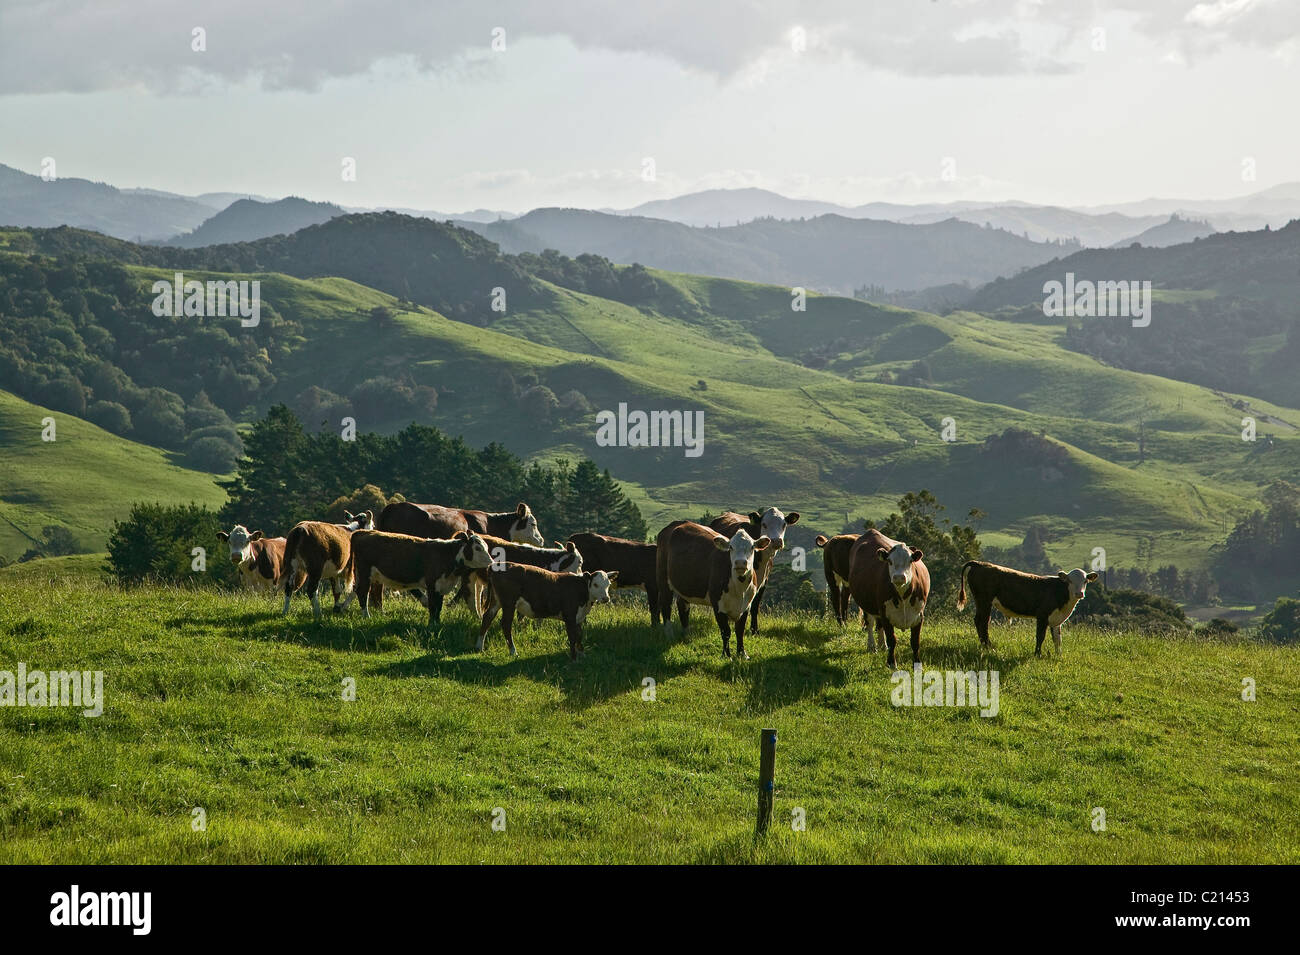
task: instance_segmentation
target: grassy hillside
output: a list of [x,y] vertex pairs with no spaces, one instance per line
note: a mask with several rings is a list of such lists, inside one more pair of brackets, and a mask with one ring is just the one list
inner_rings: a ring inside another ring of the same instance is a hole
[[[101,550],[113,520],[126,517],[132,501],[144,499],[166,503],[199,502],[217,506],[225,497],[210,476],[175,465],[164,451],[119,438],[81,419],[47,410],[0,390],[0,552],[14,559],[28,548],[46,525],[66,525],[87,549]],[[56,441],[42,441],[42,419],[53,416],[56,423]]]
[[[596,608],[588,625],[586,660],[571,666],[555,623],[522,632],[513,661],[495,631],[485,655],[474,654],[467,611],[455,608],[435,636],[422,633],[422,611],[409,600],[393,600],[382,617],[363,622],[355,613],[314,626],[303,601],[285,622],[268,598],[149,588],[127,593],[91,584],[2,581],[11,598],[0,604],[0,668],[77,668],[104,671],[104,714],[92,719],[66,709],[0,710],[0,862],[822,862],[1300,862],[1300,785],[1294,753],[1294,713],[1300,705],[1300,666],[1293,649],[1146,638],[1067,627],[1063,658],[1034,658],[1026,626],[994,631],[995,650],[981,661],[969,616],[926,626],[927,667],[998,670],[999,715],[984,719],[968,708],[895,708],[882,655],[866,653],[861,635],[808,616],[770,616],[747,664],[723,661],[714,625],[698,615],[686,640],[652,632],[641,605]],[[774,826],[764,845],[752,845],[759,729],[779,729]],[[1256,680],[1258,701],[1240,700],[1243,677]],[[1106,810],[1106,831],[1092,830],[1094,807]],[[356,701],[342,701],[344,678],[356,680]],[[642,701],[644,679],[656,680],[656,702]],[[806,832],[790,828],[795,808],[805,810]],[[206,811],[206,832],[191,827],[195,807]],[[505,832],[490,827],[496,808],[505,810]]]

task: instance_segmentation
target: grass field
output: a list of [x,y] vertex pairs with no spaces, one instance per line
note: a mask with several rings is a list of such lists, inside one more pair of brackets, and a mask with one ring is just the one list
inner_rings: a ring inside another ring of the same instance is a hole
[[[928,623],[923,641],[927,667],[996,670],[1000,676],[999,713],[985,719],[969,708],[895,708],[882,653],[869,654],[861,635],[811,615],[770,615],[744,663],[723,660],[715,625],[697,610],[687,639],[651,631],[642,599],[592,611],[585,660],[570,665],[559,624],[547,623],[518,635],[520,657],[511,660],[495,627],[485,654],[475,654],[469,612],[458,606],[428,635],[423,610],[407,599],[390,600],[384,615],[365,621],[354,612],[315,625],[301,597],[286,621],[269,598],[172,588],[123,592],[51,563],[52,580],[32,569],[0,571],[0,668],[103,670],[105,713],[90,719],[71,709],[0,709],[0,862],[1138,862],[1300,862],[1300,793],[1295,716],[1300,709],[1300,661],[1293,649],[1147,637],[1066,627],[1063,658],[1033,658],[1030,626],[996,630],[994,651],[981,661],[969,616]],[[774,827],[762,844],[753,843],[759,729],[779,730]],[[1247,676],[1258,686],[1256,703],[1240,699]],[[195,806],[206,811],[206,831],[191,828]],[[1106,830],[1091,828],[1095,806],[1106,810]],[[789,825],[796,807],[806,813],[806,832]],[[656,680],[656,701],[642,700],[645,678]],[[491,828],[496,808],[505,810],[505,831]],[[356,700],[341,698],[348,678],[355,680]]]

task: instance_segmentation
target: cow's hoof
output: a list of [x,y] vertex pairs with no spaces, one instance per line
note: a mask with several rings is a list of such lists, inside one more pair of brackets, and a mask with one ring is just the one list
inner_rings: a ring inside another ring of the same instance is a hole
[[737,658],[741,660],[749,660],[750,658],[749,653],[741,651],[743,652],[739,653]]

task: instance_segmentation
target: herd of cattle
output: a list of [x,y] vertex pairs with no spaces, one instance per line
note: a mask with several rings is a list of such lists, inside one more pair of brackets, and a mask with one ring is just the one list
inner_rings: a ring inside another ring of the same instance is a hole
[[[731,657],[730,639],[734,627],[737,655],[745,659],[744,630],[759,631],[759,610],[777,551],[784,547],[786,530],[800,515],[773,507],[746,515],[728,511],[706,526],[692,521],[672,521],[649,544],[586,531],[548,548],[528,505],[500,513],[397,502],[385,506],[376,522],[372,511],[345,515],[347,524],[301,521],[283,538],[268,538],[241,525],[220,534],[247,585],[283,591],[285,615],[294,592],[304,590],[320,618],[319,585],[329,580],[336,611],[346,610],[355,596],[365,616],[382,606],[384,590],[407,591],[428,607],[430,626],[438,623],[445,597],[458,589],[481,620],[477,648],[481,651],[497,613],[511,654],[516,654],[512,633],[515,618],[564,620],[572,660],[582,651],[582,628],[593,604],[609,602],[611,589],[639,588],[647,594],[652,625],[670,631],[673,602],[684,633],[692,604],[710,607],[720,630],[724,654]],[[850,596],[861,611],[870,649],[887,645],[889,668],[895,668],[895,628],[910,630],[913,661],[920,661],[920,638],[931,579],[921,551],[871,529],[861,533],[815,538],[822,551],[830,604],[840,624],[847,622]],[[1062,625],[1097,575],[1077,569],[1052,576],[1034,575],[982,561],[968,561],[962,568],[957,610],[965,609],[967,585],[975,605],[975,625],[982,645],[989,646],[988,625],[994,607],[1007,616],[1035,619],[1037,655],[1050,628],[1059,656]]]

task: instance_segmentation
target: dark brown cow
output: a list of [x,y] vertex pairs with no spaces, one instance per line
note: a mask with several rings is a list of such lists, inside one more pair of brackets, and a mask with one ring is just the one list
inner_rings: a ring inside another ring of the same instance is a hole
[[353,563],[351,551],[351,539],[353,532],[348,526],[316,521],[305,521],[295,525],[286,538],[284,561],[291,572],[284,575],[284,590],[285,596],[283,614],[288,615],[291,595],[297,588],[292,585],[297,573],[305,574],[305,589],[311,601],[314,615],[318,620],[321,614],[317,590],[321,580],[330,580],[334,596],[334,611],[340,611],[340,596],[346,591],[350,603],[353,583]]
[[864,613],[864,626],[883,628],[888,649],[888,667],[897,669],[895,628],[910,629],[913,664],[920,662],[920,639],[930,582],[922,551],[886,537],[877,530],[869,529],[858,538],[851,551],[849,582],[851,595]]
[[[228,544],[231,561],[238,566],[243,586],[256,590],[265,590],[273,594],[283,583],[283,577],[286,566],[284,560],[285,538],[266,538],[261,530],[250,533],[244,525],[235,525],[230,532],[218,531],[217,538]],[[293,583],[296,591],[305,581],[305,575],[299,574]]]
[[[490,588],[489,574],[511,563],[537,567],[555,572],[572,574],[582,572],[584,568],[584,557],[573,544],[558,545],[554,548],[545,548],[511,542],[500,538],[484,535],[483,538],[491,558],[491,569],[476,569],[468,572],[468,586],[474,597],[474,602],[483,630],[491,624],[500,608]],[[481,637],[478,648],[482,650],[483,642]]]
[[660,615],[656,560],[656,545],[589,532],[581,532],[570,536],[568,540],[577,546],[583,557],[583,567],[587,570],[617,571],[617,590],[638,588],[646,591],[653,627],[660,625]]
[[[516,614],[529,619],[563,619],[568,637],[571,660],[575,660],[582,651],[582,627],[591,608],[595,603],[610,602],[609,591],[618,574],[599,571],[576,574],[560,573],[526,565],[507,563],[503,569],[489,571],[489,580],[494,599],[502,609],[502,628],[511,656],[518,655],[512,637],[513,622]],[[483,650],[490,621],[486,617],[481,627],[478,649]]]
[[433,628],[439,621],[443,595],[462,582],[466,569],[489,567],[492,559],[484,538],[473,532],[461,532],[451,540],[431,539],[374,530],[362,530],[353,534],[351,544],[356,576],[356,589],[363,616],[369,617],[370,586],[377,584],[396,590],[423,588],[428,595],[429,625]]
[[1007,617],[1028,617],[1036,620],[1036,655],[1040,655],[1046,632],[1050,627],[1058,658],[1061,652],[1061,625],[1072,613],[1078,602],[1085,596],[1087,584],[1097,579],[1099,574],[1078,569],[1047,576],[1035,575],[983,561],[970,560],[963,565],[957,605],[959,612],[966,607],[966,586],[968,578],[975,603],[975,624],[982,646],[989,647],[988,627],[992,609],[996,608]]
[[837,621],[842,625],[847,621],[850,596],[849,582],[851,550],[861,535],[853,534],[842,534],[831,538],[819,534],[815,540],[816,546],[822,549],[824,573],[828,588],[828,597]]
[[798,512],[785,513],[775,507],[769,507],[762,512],[752,511],[747,516],[734,512],[725,512],[710,523],[709,527],[730,540],[738,530],[744,529],[751,539],[756,540],[763,536],[767,536],[774,546],[756,555],[754,565],[758,589],[755,597],[750,606],[750,630],[757,635],[759,631],[758,612],[777,551],[784,548],[784,537],[787,526],[797,523],[801,517]]
[[738,529],[730,539],[711,529],[692,521],[676,521],[666,526],[657,537],[657,586],[659,591],[660,611],[666,633],[671,633],[671,604],[675,597],[683,633],[689,628],[689,604],[707,605],[713,610],[722,638],[724,655],[730,657],[730,627],[735,624],[738,657],[748,659],[743,642],[746,617],[758,589],[755,556],[769,548],[771,541],[765,535],[754,541],[744,529]]

